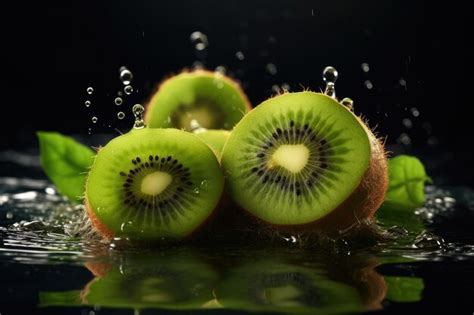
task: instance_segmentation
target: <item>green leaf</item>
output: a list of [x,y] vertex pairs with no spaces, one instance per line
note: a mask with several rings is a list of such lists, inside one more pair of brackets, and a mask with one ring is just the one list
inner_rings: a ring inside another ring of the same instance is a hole
[[55,185],[59,192],[73,201],[79,201],[83,197],[86,175],[89,168],[92,164],[95,154],[93,150],[77,142],[70,137],[62,135],[56,132],[43,132],[41,131],[37,133],[40,146],[40,159],[42,167],[46,174]]
[[422,293],[424,289],[424,282],[422,278],[412,277],[403,277],[385,276],[384,279],[386,284],[388,288],[386,296],[386,299],[397,302],[415,302],[420,301],[422,297]]
[[424,191],[425,183],[431,183],[431,179],[427,175],[424,167],[420,160],[415,157],[405,155],[401,155],[389,160],[389,186],[384,203],[381,207],[386,209],[407,210],[412,210],[423,205],[425,201],[425,196]]

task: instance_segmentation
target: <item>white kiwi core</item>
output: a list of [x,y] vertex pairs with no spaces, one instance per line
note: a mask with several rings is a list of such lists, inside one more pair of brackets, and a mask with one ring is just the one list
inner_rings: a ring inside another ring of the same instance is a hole
[[157,196],[167,188],[172,181],[172,176],[165,172],[156,171],[152,173],[148,174],[142,179],[141,186],[141,193],[152,196]]
[[296,145],[282,145],[278,147],[272,155],[268,166],[271,168],[278,166],[282,167],[293,173],[298,173],[307,165],[310,151],[306,146],[302,144]]

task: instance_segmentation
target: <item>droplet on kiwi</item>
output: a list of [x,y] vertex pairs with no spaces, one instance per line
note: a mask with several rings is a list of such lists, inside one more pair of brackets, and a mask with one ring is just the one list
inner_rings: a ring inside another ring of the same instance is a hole
[[332,98],[322,94],[310,92],[284,94],[266,101],[247,114],[234,129],[228,140],[223,152],[221,162],[226,175],[229,193],[240,206],[262,221],[285,228],[297,230],[316,227],[334,229],[343,229],[364,218],[371,217],[382,201],[385,193],[387,180],[385,154],[383,148],[367,127],[347,108]]
[[189,131],[193,130],[193,122],[197,123],[200,127],[208,129],[230,129],[250,110],[251,106],[246,96],[238,84],[220,72],[211,72],[203,70],[197,70],[189,72],[185,72],[167,79],[160,84],[148,103],[145,118],[146,124],[153,128],[162,127],[173,127]]
[[[143,128],[133,130],[126,134],[115,138],[99,151],[89,174],[86,185],[86,206],[96,229],[105,237],[123,236],[140,239],[158,239],[164,237],[181,239],[194,231],[209,217],[219,200],[223,187],[223,177],[217,161],[211,150],[191,134],[175,129],[155,129]],[[203,180],[209,183],[205,188],[201,184]],[[124,221],[128,226],[126,230],[122,228]],[[200,194],[194,193],[197,187]]]

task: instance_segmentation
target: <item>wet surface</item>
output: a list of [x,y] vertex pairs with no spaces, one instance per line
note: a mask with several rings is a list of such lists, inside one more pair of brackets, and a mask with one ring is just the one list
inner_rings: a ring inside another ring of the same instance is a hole
[[473,311],[472,286],[474,282],[474,233],[472,227],[474,215],[474,192],[470,187],[450,186],[428,186],[426,190],[427,203],[413,214],[397,213],[380,217],[377,231],[385,237],[353,237],[345,235],[339,239],[318,244],[295,235],[277,235],[270,241],[254,235],[252,240],[230,243],[157,246],[153,247],[119,241],[107,243],[91,234],[81,206],[70,204],[57,194],[53,186],[42,174],[36,156],[14,151],[1,153],[0,190],[0,314],[36,313],[59,314],[177,314],[194,313],[233,314],[259,312],[307,314],[322,313],[395,312],[423,310]]

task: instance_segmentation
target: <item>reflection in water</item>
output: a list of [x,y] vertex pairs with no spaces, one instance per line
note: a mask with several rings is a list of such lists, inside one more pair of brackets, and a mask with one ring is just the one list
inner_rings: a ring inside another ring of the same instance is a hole
[[254,311],[269,311],[289,313],[340,312],[350,312],[380,309],[385,298],[401,302],[419,300],[424,284],[420,278],[383,277],[374,269],[380,262],[372,255],[351,256],[329,255],[312,253],[305,250],[283,249],[230,249],[219,251],[200,249],[183,248],[163,250],[158,253],[144,253],[108,252],[96,253],[96,258],[85,263],[86,267],[96,276],[79,291],[57,292],[40,292],[40,306],[79,306],[83,305],[140,309],[148,308],[183,309],[221,308]]

